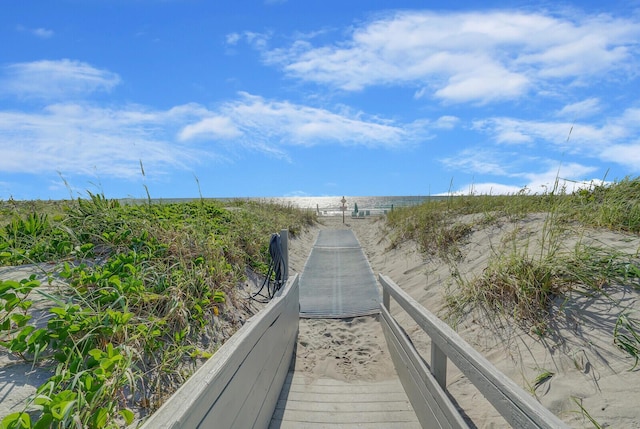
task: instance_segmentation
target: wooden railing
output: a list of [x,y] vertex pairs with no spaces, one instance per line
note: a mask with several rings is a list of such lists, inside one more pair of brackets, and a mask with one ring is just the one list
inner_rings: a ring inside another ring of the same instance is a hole
[[[298,331],[299,309],[299,277],[296,273],[276,294],[263,310],[251,318],[200,368],[143,424],[143,429],[209,427],[222,429],[239,428],[264,428],[268,427],[291,362]],[[286,259],[286,235],[282,247]]]
[[[447,361],[450,360],[476,387],[513,428],[567,428],[568,426],[528,394],[461,338],[456,332],[412,298],[389,278],[380,273],[379,280],[383,289],[383,303],[381,307],[382,322],[393,359],[404,387],[423,427],[461,428],[468,427],[450,400],[446,390],[446,377]],[[428,368],[409,339],[389,312],[391,296],[400,305],[431,338],[431,360]]]

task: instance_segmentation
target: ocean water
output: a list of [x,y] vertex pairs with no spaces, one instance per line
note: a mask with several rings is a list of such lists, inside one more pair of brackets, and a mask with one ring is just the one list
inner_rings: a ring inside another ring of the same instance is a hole
[[290,197],[268,198],[257,199],[255,200],[269,201],[287,205],[291,205],[303,209],[316,211],[319,215],[328,216],[341,216],[343,212],[342,208],[344,205],[344,212],[348,215],[353,215],[357,204],[358,214],[362,216],[367,215],[379,215],[387,213],[395,208],[418,205],[431,200],[440,199],[444,197],[414,196],[334,196],[312,197]]

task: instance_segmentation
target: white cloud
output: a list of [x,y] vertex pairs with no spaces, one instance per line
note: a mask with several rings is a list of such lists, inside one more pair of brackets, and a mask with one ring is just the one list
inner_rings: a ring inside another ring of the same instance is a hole
[[549,168],[540,172],[532,172],[505,174],[505,176],[521,182],[520,186],[502,184],[497,182],[470,183],[459,188],[454,194],[459,195],[505,195],[523,192],[531,194],[544,194],[562,191],[569,193],[590,187],[594,184],[601,184],[603,180],[594,178],[590,179],[584,179],[589,175],[593,174],[598,168],[582,165],[578,163],[570,163],[558,166],[549,161],[542,162]]
[[214,111],[194,103],[176,106],[167,110],[156,110],[137,105],[131,105],[108,108],[75,102],[49,104],[35,112],[0,111],[0,146],[3,155],[0,159],[0,171],[10,173],[37,173],[61,171],[68,174],[94,175],[96,171],[103,177],[131,178],[140,176],[139,161],[143,162],[148,172],[166,171],[170,168],[188,169],[208,159],[223,158],[226,150],[241,148],[260,151],[276,157],[287,158],[286,148],[295,145],[358,145],[370,147],[393,147],[411,144],[425,137],[428,132],[422,123],[399,124],[364,118],[362,114],[349,115],[283,101],[269,100],[242,92],[237,99],[226,103]]
[[460,118],[455,116],[447,115],[443,115],[437,119],[434,123],[434,128],[439,129],[444,129],[449,130],[454,128],[460,122]]
[[440,161],[444,166],[451,170],[458,171],[463,171],[475,174],[486,174],[502,176],[508,176],[509,174],[505,168],[506,163],[503,155],[495,151],[483,150],[476,148],[469,148],[460,151],[451,157],[444,158]]
[[603,161],[615,162],[628,168],[630,172],[636,173],[640,172],[640,141],[628,144],[615,144],[607,146],[601,150],[600,155]]
[[37,28],[32,30],[32,33],[36,36],[42,38],[49,38],[53,36],[54,32],[50,30],[43,28]]
[[230,45],[236,45],[241,39],[241,35],[238,33],[231,33],[226,35],[226,43]]
[[597,124],[563,122],[523,120],[502,117],[473,122],[473,128],[489,134],[497,143],[506,144],[534,144],[540,148],[545,148],[553,151],[586,156],[600,159],[607,162],[614,161],[626,166],[630,162],[625,162],[622,157],[611,155],[615,152],[610,149],[617,146],[617,151],[621,151],[628,147],[635,147],[633,142],[640,130],[640,109],[631,108],[625,110],[620,116],[608,118]]
[[416,97],[429,95],[447,102],[467,102],[482,103],[519,97],[535,89],[554,87],[562,91],[576,81],[586,85],[587,80],[607,79],[612,74],[631,72],[636,61],[632,51],[640,34],[640,24],[634,21],[605,15],[578,17],[567,17],[511,11],[444,13],[413,11],[402,11],[355,26],[347,38],[329,45],[315,46],[305,40],[294,43],[289,47],[262,51],[267,63],[281,67],[289,76],[326,85],[348,91],[356,91],[375,85],[409,85],[417,88]]
[[639,23],[630,20],[614,18],[604,15],[587,16],[577,21],[573,21],[569,18],[562,20],[557,19],[548,29],[549,33],[542,37],[547,40],[543,49],[523,54],[517,59],[521,64],[541,65],[539,73],[542,77],[560,78],[569,76],[577,78],[584,78],[609,72],[619,66],[625,66],[627,61],[631,59],[632,39],[638,37]]
[[21,25],[17,25],[17,30],[21,32],[27,32],[35,36],[43,39],[47,39],[53,37],[55,31],[44,28],[28,28]]
[[244,41],[248,44],[254,48],[259,50],[263,50],[267,48],[268,42],[271,37],[271,33],[263,33],[247,31],[240,33],[236,32],[227,34],[226,37],[226,44],[233,46],[237,45],[240,41]]
[[557,113],[557,116],[562,117],[569,119],[580,119],[592,116],[597,113],[601,111],[600,101],[597,97],[593,97],[582,101],[566,105]]
[[241,136],[242,134],[235,126],[231,120],[226,117],[215,116],[205,118],[196,123],[185,126],[180,132],[178,136],[179,140],[183,141],[201,138],[228,139]]
[[73,97],[84,97],[96,91],[109,91],[120,83],[120,77],[116,74],[106,70],[101,70],[83,62],[65,59],[56,61],[46,60],[27,63],[17,63],[6,66],[0,79],[0,93],[15,95],[19,97],[52,100]]
[[171,129],[199,111],[188,105],[166,111],[153,111],[134,106],[117,110],[68,103],[49,105],[38,113],[0,112],[0,145],[3,149],[3,155],[0,159],[0,171],[18,173],[42,173],[59,171],[72,174],[93,174],[97,171],[103,176],[131,178],[140,175],[139,164],[141,159],[150,171],[160,171],[154,167],[167,166],[185,168],[206,158],[208,154],[189,146],[177,144],[170,140]]
[[484,104],[501,99],[515,98],[520,95],[526,92],[530,84],[528,78],[521,74],[511,72],[505,69],[489,64],[476,68],[467,72],[460,72],[450,78],[447,85],[442,88],[435,91],[435,96],[444,100],[451,102],[463,102],[476,100]]
[[561,149],[565,149],[575,145],[566,145],[568,139],[572,140],[574,144],[579,137],[591,141],[594,139],[600,139],[601,133],[595,127],[584,125],[574,125],[568,122],[555,122],[522,120],[512,118],[498,117],[474,122],[474,129],[482,130],[492,135],[496,142],[502,144],[517,144],[541,142],[550,143]]
[[427,133],[419,124],[393,124],[371,118],[367,120],[358,115],[350,115],[346,112],[336,113],[323,109],[296,104],[286,101],[269,100],[261,97],[241,92],[239,99],[222,105],[217,114],[226,117],[235,128],[243,133],[242,141],[249,147],[256,144],[281,146],[294,145],[312,146],[318,144],[359,145],[370,147],[390,147],[401,146],[412,143]]

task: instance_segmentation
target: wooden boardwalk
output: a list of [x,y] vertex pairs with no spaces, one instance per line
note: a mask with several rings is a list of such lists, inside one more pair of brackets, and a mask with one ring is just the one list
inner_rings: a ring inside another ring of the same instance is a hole
[[[386,276],[378,275],[383,294],[379,318],[386,341],[382,351],[393,360],[396,372],[385,372],[384,381],[345,381],[332,378],[322,373],[313,378],[305,370],[296,371],[295,350],[310,338],[300,338],[300,277],[296,274],[288,280],[286,286],[278,291],[266,308],[251,318],[164,403],[143,425],[142,429],[214,427],[223,429],[242,428],[370,428],[413,428],[426,427],[458,429],[470,428],[446,390],[446,369],[448,359],[465,374],[512,427],[549,429],[568,428],[568,426],[498,370],[448,326],[423,307]],[[391,297],[431,338],[431,359],[428,365],[389,312]],[[358,283],[348,281],[350,276],[342,276],[333,282],[335,294],[341,294],[344,287],[355,287]],[[328,247],[347,247],[337,239],[345,238],[340,233],[330,233]],[[283,242],[286,250],[287,233],[284,229]],[[366,332],[358,332],[355,338],[359,339]]]
[[269,427],[271,429],[281,429],[306,428],[310,429],[331,428],[362,428],[366,429],[421,428],[419,422],[399,379],[371,382],[362,381],[348,382],[327,378],[311,380],[290,370],[284,385]]
[[[323,376],[319,378],[312,378],[296,370],[295,357],[280,394],[269,428],[313,429],[326,428],[363,428],[367,429],[420,428],[417,416],[398,377],[377,381],[345,381]],[[319,235],[301,277],[300,285],[300,316],[319,318],[346,318],[379,312],[380,298],[376,281],[370,266],[352,230],[322,230]],[[384,354],[390,360],[388,347]],[[298,342],[306,340],[299,336]]]
[[375,276],[367,259],[359,243],[352,230],[340,229],[342,230],[321,230],[306,262],[300,280],[300,318],[348,318],[379,313],[381,297]]

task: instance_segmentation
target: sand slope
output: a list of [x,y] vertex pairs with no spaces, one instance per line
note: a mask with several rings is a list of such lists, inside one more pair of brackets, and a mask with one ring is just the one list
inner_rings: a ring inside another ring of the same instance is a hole
[[[575,293],[566,301],[556,301],[553,310],[556,315],[556,335],[549,335],[542,338],[524,331],[509,320],[496,320],[479,311],[472,312],[456,322],[454,327],[462,337],[507,375],[572,427],[594,427],[581,410],[582,406],[601,427],[640,428],[640,368],[630,372],[634,360],[613,345],[613,328],[618,315],[624,311],[632,311],[640,320],[640,290],[609,284],[606,295],[591,297]],[[456,287],[451,274],[451,267],[437,258],[425,258],[411,241],[391,250],[383,218],[347,219],[343,225],[341,217],[323,217],[319,228],[350,228],[354,230],[375,273],[386,274],[429,310],[442,318],[446,317],[445,292]],[[300,353],[304,353],[309,377],[331,374],[338,379],[382,373],[390,369],[371,369],[366,360],[358,360],[356,350],[362,346],[360,338],[342,324],[301,322],[301,337],[311,335],[316,343],[299,346]],[[455,265],[461,276],[471,278],[483,272],[492,257],[504,250],[505,238],[518,233],[533,253],[544,223],[545,215],[534,215],[515,223],[507,222],[476,229],[462,249],[462,259]],[[493,408],[456,368],[449,364],[448,387],[457,402],[478,428],[503,427],[507,425]],[[582,229],[579,237],[568,235],[565,239],[567,249],[571,249],[577,239],[637,255],[640,249],[640,237],[605,231],[592,231]],[[290,266],[293,272],[300,272],[309,253],[317,231],[311,230],[291,242]],[[428,360],[430,339],[392,303],[392,312]],[[383,354],[369,344],[367,352],[380,364]],[[554,374],[536,387],[535,378],[546,372]],[[341,357],[347,357],[349,368],[340,365]],[[375,328],[369,327],[366,336]]]
[[[54,368],[47,368],[39,364],[33,365],[7,351],[4,347],[0,347],[0,419],[9,414],[15,412],[23,411],[26,402],[47,379],[53,375]],[[58,284],[55,279],[50,285],[47,279],[47,272],[53,267],[49,264],[35,264],[15,267],[0,267],[0,278],[4,280],[12,280],[19,281],[35,274],[42,285],[39,289],[55,295]],[[31,313],[34,323],[39,327],[46,325],[47,311],[46,311],[48,300],[34,291],[29,297],[34,303]]]

